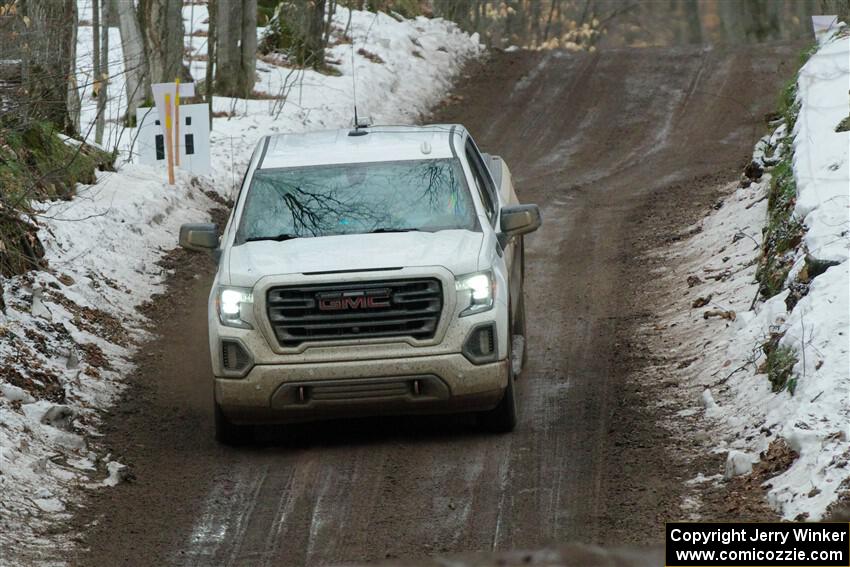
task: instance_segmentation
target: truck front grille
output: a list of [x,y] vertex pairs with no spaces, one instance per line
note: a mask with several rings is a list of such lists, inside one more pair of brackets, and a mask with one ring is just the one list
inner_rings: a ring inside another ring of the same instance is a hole
[[327,341],[391,337],[410,337],[423,340],[433,338],[438,325],[443,304],[442,286],[438,279],[429,278],[334,284],[272,287],[267,293],[267,310],[269,319],[279,344],[284,347],[293,347],[307,341]]

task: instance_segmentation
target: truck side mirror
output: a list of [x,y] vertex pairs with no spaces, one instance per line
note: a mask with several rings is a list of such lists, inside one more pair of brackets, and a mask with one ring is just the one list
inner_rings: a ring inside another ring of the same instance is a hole
[[193,223],[191,224],[183,224],[180,229],[179,240],[179,245],[184,248],[197,251],[209,251],[218,248],[220,239],[218,232],[218,225],[211,223]]
[[533,232],[541,226],[542,220],[538,205],[530,204],[528,205],[522,205],[505,207],[501,209],[500,220],[501,234],[506,242],[511,238]]

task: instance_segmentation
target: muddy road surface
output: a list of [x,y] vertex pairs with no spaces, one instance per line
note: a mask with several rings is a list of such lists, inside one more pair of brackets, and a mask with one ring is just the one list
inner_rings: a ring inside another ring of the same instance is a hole
[[637,544],[661,542],[664,519],[680,518],[681,482],[695,472],[692,460],[659,423],[667,417],[653,403],[658,395],[635,382],[634,358],[628,353],[630,325],[642,315],[630,281],[645,282],[653,276],[641,266],[634,250],[660,209],[686,226],[704,211],[716,187],[738,176],[773,107],[780,83],[791,74],[798,46],[764,45],[754,48],[686,48],[621,50],[592,53],[494,53],[485,63],[473,65],[446,104],[435,111],[434,121],[466,123],[483,150],[502,155],[510,166],[522,201],[541,204],[545,226],[527,240],[528,363],[519,382],[520,423],[513,435],[486,435],[466,417],[381,419],[335,422],[265,431],[256,447],[224,448],[213,441],[211,385],[206,330],[206,303],[212,267],[204,258],[177,252],[170,291],[150,309],[158,336],[141,349],[127,395],[107,419],[104,445],[131,468],[132,481],[90,495],[75,524],[83,534],[73,560],[80,565],[310,565],[430,556],[434,554],[538,547],[559,542]]

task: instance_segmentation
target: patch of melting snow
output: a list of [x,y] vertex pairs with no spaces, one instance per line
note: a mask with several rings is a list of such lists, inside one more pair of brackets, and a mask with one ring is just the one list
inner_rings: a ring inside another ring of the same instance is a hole
[[318,494],[314,500],[310,523],[306,554],[306,559],[309,561],[312,557],[321,532],[326,524],[324,510],[324,501],[330,486],[330,473],[327,469],[321,481]]
[[32,500],[40,510],[44,512],[51,513],[63,512],[65,510],[65,506],[62,501],[54,497],[46,497],[44,498],[36,498]]
[[202,512],[195,523],[187,543],[184,558],[191,558],[195,559],[206,558],[212,560],[218,548],[225,538],[228,530],[227,522],[222,521],[221,512],[221,502],[229,502],[229,496],[226,492],[222,483],[215,483],[211,492],[207,495]]
[[554,51],[547,51],[538,64],[527,74],[521,78],[515,85],[512,92],[512,96],[517,95],[528,88],[546,67],[553,56]]
[[748,474],[751,472],[754,465],[760,461],[758,455],[736,450],[728,451],[723,478],[729,481],[732,477]]
[[702,506],[700,499],[694,494],[683,496],[680,507],[687,515],[687,520],[692,521],[698,521],[702,518],[699,512]]
[[496,524],[494,531],[492,546],[493,551],[499,548],[500,544],[503,520],[505,500],[508,496],[508,489],[510,478],[510,464],[511,458],[509,452],[505,452],[503,460],[499,463],[499,491],[500,493],[497,511]]
[[126,466],[116,461],[110,461],[107,465],[108,477],[101,482],[102,486],[109,487],[117,486],[118,484],[126,479],[127,468]]
[[687,485],[692,485],[703,484],[711,482],[715,482],[723,479],[723,475],[718,474],[706,476],[700,471],[694,478],[686,480],[685,483]]

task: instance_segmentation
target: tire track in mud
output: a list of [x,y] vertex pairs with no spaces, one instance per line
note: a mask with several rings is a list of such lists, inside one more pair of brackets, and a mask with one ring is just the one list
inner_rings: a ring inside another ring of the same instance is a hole
[[[512,435],[494,436],[478,432],[466,417],[402,418],[347,421],[270,430],[259,446],[238,450],[218,447],[212,439],[212,413],[205,310],[211,266],[186,256],[189,265],[178,273],[154,314],[159,331],[114,418],[107,421],[105,445],[131,466],[137,481],[91,495],[75,522],[84,536],[75,560],[81,565],[305,565],[427,556],[439,553],[530,548],[570,541],[623,544],[661,541],[664,519],[677,517],[682,482],[693,470],[657,422],[669,417],[648,401],[655,393],[642,391],[628,362],[628,329],[642,313],[631,303],[627,275],[648,278],[632,253],[649,200],[663,199],[674,183],[690,183],[695,194],[719,180],[734,180],[753,143],[760,113],[770,110],[783,74],[781,65],[797,48],[778,44],[744,49],[714,49],[707,55],[702,47],[603,51],[592,54],[552,52],[496,53],[473,69],[457,90],[463,101],[436,109],[434,122],[465,122],[483,149],[503,156],[510,165],[521,200],[541,204],[545,226],[527,241],[528,364],[519,381],[520,425]],[[680,190],[675,203],[685,213],[699,206]]]

